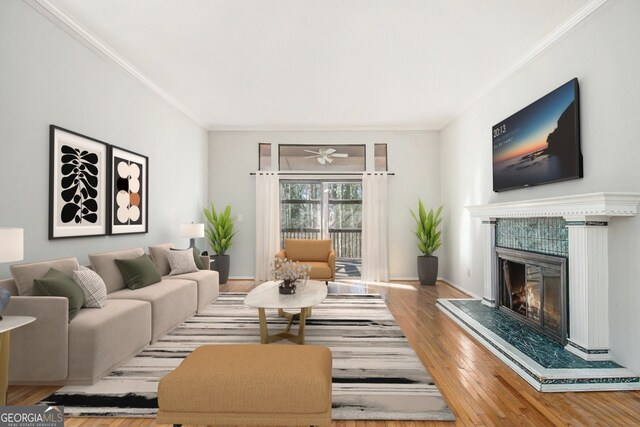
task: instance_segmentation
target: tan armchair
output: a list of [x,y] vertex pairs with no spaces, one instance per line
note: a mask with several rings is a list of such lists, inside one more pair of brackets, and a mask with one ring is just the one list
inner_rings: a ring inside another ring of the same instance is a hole
[[310,279],[325,281],[326,282],[335,280],[335,260],[336,256],[332,246],[331,240],[309,239],[285,239],[284,248],[276,254],[276,257],[300,262],[311,266],[311,270],[309,274]]

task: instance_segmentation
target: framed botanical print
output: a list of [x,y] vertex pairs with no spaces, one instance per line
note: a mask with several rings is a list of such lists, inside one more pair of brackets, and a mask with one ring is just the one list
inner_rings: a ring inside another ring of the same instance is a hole
[[109,218],[108,187],[109,156],[107,144],[96,139],[50,124],[50,180],[49,203],[49,239],[106,235]]
[[119,234],[148,233],[148,166],[149,162],[148,157],[111,145],[110,150],[111,167],[110,182],[111,221],[108,233],[114,235]]

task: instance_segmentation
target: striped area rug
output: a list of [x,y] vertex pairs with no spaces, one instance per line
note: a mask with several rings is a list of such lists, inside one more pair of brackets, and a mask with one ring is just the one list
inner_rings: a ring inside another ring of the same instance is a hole
[[[333,419],[366,420],[455,420],[447,404],[408,342],[379,294],[330,294],[323,303],[313,308],[312,317],[307,319],[305,343],[328,346],[333,354]],[[257,310],[243,305],[245,293],[222,293],[218,300],[100,381],[92,386],[65,386],[42,402],[54,405],[64,405],[66,416],[127,417],[154,417],[157,410],[157,385],[160,378],[173,369],[193,350],[203,344],[260,343]],[[276,310],[266,311],[271,334],[285,327],[285,320],[277,317]]]

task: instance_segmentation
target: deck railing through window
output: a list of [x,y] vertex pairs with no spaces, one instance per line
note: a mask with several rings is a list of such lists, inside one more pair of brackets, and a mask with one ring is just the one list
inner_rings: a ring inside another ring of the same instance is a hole
[[[329,233],[337,258],[361,258],[361,229],[329,229]],[[321,234],[319,229],[281,229],[281,243],[284,244],[284,239],[320,239]]]

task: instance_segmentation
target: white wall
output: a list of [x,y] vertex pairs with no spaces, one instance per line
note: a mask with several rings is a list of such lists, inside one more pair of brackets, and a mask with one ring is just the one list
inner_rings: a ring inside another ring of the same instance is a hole
[[[238,234],[230,252],[231,258],[231,277],[254,277],[255,239],[255,177],[248,175],[258,169],[258,143],[265,142],[276,144],[367,144],[367,154],[372,153],[374,143],[388,143],[389,171],[397,174],[389,178],[389,233],[390,273],[392,278],[417,278],[416,265],[417,250],[415,237],[411,232],[413,221],[408,210],[409,207],[416,209],[418,197],[422,197],[427,207],[437,207],[440,202],[439,134],[435,132],[415,131],[324,131],[316,132],[293,131],[289,132],[209,132],[209,194],[217,209],[231,203],[234,213],[243,215],[243,221],[237,223]],[[368,161],[366,166],[370,167],[372,162]]]
[[[166,241],[186,246],[188,241],[179,238],[179,223],[201,220],[201,206],[206,201],[207,179],[207,132],[122,70],[83,46],[22,1],[0,1],[0,226],[16,226],[25,228],[25,262],[76,255],[83,264],[87,262],[86,253],[140,246]],[[49,124],[53,124],[149,156],[149,234],[48,240]],[[0,278],[9,277],[8,264],[0,264]]]
[[[463,206],[603,191],[640,192],[640,147],[638,143],[640,103],[640,2],[633,0],[611,0],[518,72],[478,102],[458,119],[448,125],[441,134],[442,199],[447,210],[444,229],[443,268],[441,274],[454,283],[476,294],[482,295],[482,264],[481,225],[479,220],[470,218]],[[584,179],[500,193],[492,193],[491,127],[495,124],[574,77],[578,77],[580,86],[581,138],[584,161]],[[614,357],[621,363],[640,373],[640,312],[637,308],[640,304],[640,217],[612,220],[609,229],[610,266],[610,310],[611,344]]]

